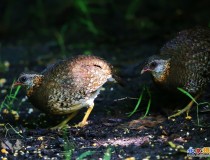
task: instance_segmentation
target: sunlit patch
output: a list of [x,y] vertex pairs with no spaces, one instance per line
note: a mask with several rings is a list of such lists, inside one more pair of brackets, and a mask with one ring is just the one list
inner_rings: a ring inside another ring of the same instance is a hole
[[120,138],[114,138],[110,139],[106,140],[108,139],[100,140],[96,140],[98,141],[94,143],[94,145],[101,146],[106,146],[111,145],[118,146],[116,145],[125,146],[133,145],[140,146],[144,144],[148,144],[150,142],[150,138],[149,136],[145,136],[143,137],[132,137],[122,138],[124,137]]

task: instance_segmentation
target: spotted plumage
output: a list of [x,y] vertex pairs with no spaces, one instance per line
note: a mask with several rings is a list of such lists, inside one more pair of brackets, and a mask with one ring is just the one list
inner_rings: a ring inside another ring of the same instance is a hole
[[[160,51],[160,55],[150,57],[146,64],[140,73],[148,72],[146,71],[151,72],[155,83],[162,87],[162,88],[174,93],[178,92],[177,88],[181,88],[185,90],[192,95],[193,95],[195,100],[198,98],[205,89],[209,83],[210,79],[210,29],[197,27],[196,28],[183,31],[178,33],[177,36],[168,42],[162,47]],[[189,111],[194,102],[193,99],[185,108],[181,110],[177,113],[169,117],[170,118],[178,116],[182,113],[187,112],[187,119],[192,118],[188,114]]]
[[32,104],[39,109],[49,113],[62,115],[65,114],[69,114],[78,110],[84,107],[93,107],[94,103],[94,100],[98,95],[103,84],[110,80],[114,80],[112,77],[112,66],[100,58],[93,56],[78,56],[72,59],[64,60],[60,61],[51,66],[47,68],[40,74],[21,74],[19,78],[16,83],[16,85],[26,85],[27,95]]
[[[210,30],[208,29],[198,27],[193,29],[183,31],[178,33],[176,37],[168,42],[162,47],[160,51],[160,55],[154,56],[150,58],[145,66],[142,71],[142,73],[148,71],[152,73],[155,82],[164,88],[168,90],[173,91],[177,90],[177,87],[180,87],[186,90],[192,94],[196,94],[204,90],[208,83],[210,79]],[[151,66],[153,63],[154,67]],[[160,70],[158,71],[158,67]]]

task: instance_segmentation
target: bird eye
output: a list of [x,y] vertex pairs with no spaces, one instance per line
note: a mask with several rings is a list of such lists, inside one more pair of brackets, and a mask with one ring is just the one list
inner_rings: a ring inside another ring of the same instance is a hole
[[23,76],[19,78],[19,82],[23,83],[28,79],[24,76]]
[[151,68],[155,68],[157,66],[157,62],[152,62],[150,65]]

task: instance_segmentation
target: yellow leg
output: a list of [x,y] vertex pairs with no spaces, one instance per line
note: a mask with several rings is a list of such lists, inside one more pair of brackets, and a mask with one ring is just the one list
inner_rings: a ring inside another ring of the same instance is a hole
[[73,112],[63,121],[59,124],[54,127],[50,128],[53,129],[61,129],[65,127],[65,126],[68,122],[69,121],[77,115],[78,111],[74,111],[76,112]]
[[93,110],[94,104],[91,106],[89,106],[82,121],[74,127],[82,127],[86,125],[87,121],[88,118],[92,110]]
[[[168,117],[169,119],[175,117],[179,116],[180,115],[185,112],[186,112],[187,116],[184,118],[189,119],[193,118],[190,116],[189,115],[190,108],[191,108],[194,102],[192,99],[190,102],[186,107],[179,111],[175,114],[172,115]],[[199,94],[194,98],[195,100],[199,98],[201,94]]]

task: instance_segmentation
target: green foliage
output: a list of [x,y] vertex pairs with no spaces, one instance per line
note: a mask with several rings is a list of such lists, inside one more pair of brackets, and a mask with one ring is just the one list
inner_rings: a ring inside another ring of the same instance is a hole
[[67,135],[67,131],[65,127],[63,130],[64,145],[64,152],[65,160],[71,160],[72,155],[74,151],[75,146],[74,146],[73,142],[70,142]]
[[15,133],[21,137],[21,138],[25,138],[24,137],[19,131],[14,128],[11,124],[8,123],[4,126],[6,131],[5,138],[7,135],[7,133],[11,128],[14,132]]
[[[54,35],[54,31],[62,27],[60,26],[68,25],[71,32],[70,36],[78,34],[87,35],[87,32],[91,33],[91,36],[95,37],[102,33],[106,37],[110,37],[113,39],[112,33],[116,31],[120,27],[119,33],[124,33],[124,31],[132,30],[136,31],[136,29],[141,31],[146,28],[150,31],[158,31],[155,29],[166,30],[161,27],[164,26],[169,26],[167,29],[171,31],[171,25],[176,29],[181,26],[189,26],[196,22],[200,24],[209,25],[209,19],[208,15],[209,11],[208,5],[195,1],[191,3],[192,7],[190,11],[191,17],[191,21],[186,21],[190,18],[185,14],[188,14],[189,2],[173,1],[167,1],[163,0],[157,1],[145,1],[141,0],[121,1],[102,0],[71,0],[62,0],[64,1],[54,0],[49,1],[41,0],[29,1],[21,0],[17,1],[14,0],[4,1],[1,4],[0,34],[9,35],[17,35],[12,33],[18,33],[21,37],[23,32],[30,36],[30,37],[39,34],[39,36],[49,36],[48,38],[52,38],[51,36]],[[199,5],[202,9],[194,11],[194,9]],[[167,19],[167,21],[162,21],[162,19]]]
[[80,22],[86,26],[90,32],[91,32],[96,35],[99,33],[99,32],[94,23],[91,17],[90,8],[88,5],[88,2],[90,1],[84,0],[78,0],[74,1],[74,4],[79,11],[80,9],[80,11],[84,16],[84,18],[81,17],[80,20]]
[[139,107],[140,103],[141,104],[143,96],[144,96],[144,92],[146,91],[149,97],[148,103],[147,106],[146,111],[143,117],[141,117],[142,119],[146,117],[148,115],[151,104],[151,100],[152,102],[151,98],[151,94],[148,88],[144,86],[141,93],[137,103],[132,112],[130,113],[129,113],[128,117],[130,117],[136,112]]
[[200,124],[199,113],[198,115],[199,110],[199,106],[204,105],[205,104],[210,105],[210,103],[208,102],[202,102],[198,103],[194,97],[188,92],[181,88],[177,88],[177,89],[187,96],[196,104],[197,112],[197,125],[199,126],[203,126]]
[[198,105],[197,101],[195,100],[191,94],[183,89],[178,87],[177,89],[183,93],[187,96],[192,100],[195,102],[193,103],[196,103]]
[[[75,147],[73,143],[74,142],[70,142],[67,135],[67,130],[65,127],[63,130],[64,146],[64,152],[65,160],[71,160],[72,158],[72,157]],[[89,150],[87,151],[86,151],[80,154],[76,159],[77,160],[83,160],[94,154],[97,151],[93,151]],[[111,160],[111,156],[112,148],[110,147],[108,147],[104,154],[103,159],[104,160]]]
[[2,110],[3,107],[5,107],[10,110],[13,108],[14,101],[16,100],[16,97],[21,87],[22,86],[18,86],[14,89],[15,88],[11,87],[9,94],[5,97],[0,106],[0,110]]
[[84,158],[88,158],[87,157],[94,154],[96,152],[94,151],[87,151],[83,153],[77,158],[75,159],[78,160],[84,160]]
[[131,117],[137,110],[142,101],[143,96],[145,89],[145,87],[143,87],[142,91],[139,98],[137,103],[135,107],[131,113],[129,113],[128,117]]
[[146,111],[143,117],[141,117],[142,119],[146,117],[148,115],[151,104],[151,94],[148,88],[146,88],[147,92],[147,93],[149,96],[149,100],[147,106]]
[[83,54],[86,55],[92,55],[92,51],[88,50],[85,50]]
[[111,156],[112,148],[108,147],[110,148],[107,148],[106,152],[104,153],[103,160],[110,160],[111,158]]

